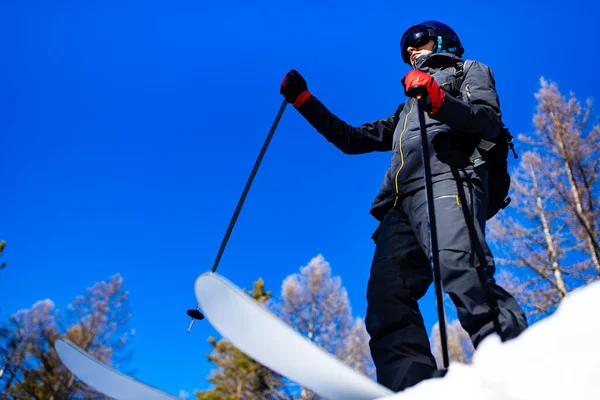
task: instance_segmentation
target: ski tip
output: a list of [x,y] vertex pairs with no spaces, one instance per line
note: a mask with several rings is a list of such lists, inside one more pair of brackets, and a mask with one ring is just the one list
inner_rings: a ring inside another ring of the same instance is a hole
[[204,315],[198,310],[196,309],[191,309],[187,310],[187,315],[192,318],[196,320],[200,320],[204,319]]
[[57,338],[54,343],[54,347],[58,354],[60,359],[62,352],[68,347],[81,351],[81,349],[69,340],[63,337],[61,338]]

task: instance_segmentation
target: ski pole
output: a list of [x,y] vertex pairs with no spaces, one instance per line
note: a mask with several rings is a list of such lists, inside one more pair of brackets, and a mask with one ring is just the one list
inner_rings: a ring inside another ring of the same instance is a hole
[[[491,310],[492,322],[495,330],[503,343],[504,341],[504,337],[499,319],[499,309],[497,300],[489,287],[489,283],[484,275],[484,270],[487,266],[483,249],[475,228],[474,221],[475,216],[471,215],[467,207],[463,207],[463,214],[469,233],[473,248],[478,258],[479,266],[475,268],[483,290],[485,292],[488,304]],[[461,204],[468,204],[461,182],[459,174],[457,170],[453,168],[452,172],[458,187],[458,194]]]
[[424,113],[426,91],[424,87],[419,87],[415,89],[421,94],[418,98],[418,112],[421,136],[422,163],[424,170],[424,177],[426,193],[426,201],[428,208],[427,216],[428,238],[429,244],[428,249],[430,265],[433,269],[437,303],[438,315],[444,368],[447,369],[449,362],[444,309],[438,247],[438,241],[435,214],[432,178],[430,164],[430,159]]
[[[277,127],[284,111],[288,103],[285,99],[280,107],[276,117],[259,154],[239,200],[223,239],[215,259],[211,272],[212,274],[216,271],[221,258],[233,229],[251,185]],[[187,310],[187,314],[191,319],[187,332],[190,333],[195,320],[200,320],[204,318],[203,314],[199,310],[201,305],[199,305],[194,309]]]

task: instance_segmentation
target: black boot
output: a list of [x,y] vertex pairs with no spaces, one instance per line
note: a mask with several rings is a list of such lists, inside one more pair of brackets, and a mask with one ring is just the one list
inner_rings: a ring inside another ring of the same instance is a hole
[[439,370],[435,370],[432,375],[432,378],[440,378],[444,377],[447,373],[447,369],[437,369]]

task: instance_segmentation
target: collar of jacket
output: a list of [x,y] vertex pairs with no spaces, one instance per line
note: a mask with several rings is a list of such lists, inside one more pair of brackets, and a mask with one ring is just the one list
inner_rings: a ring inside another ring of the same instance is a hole
[[428,53],[428,54],[418,57],[414,66],[413,69],[423,71],[429,73],[432,71],[443,69],[455,65],[457,61],[459,61],[462,59],[451,53]]

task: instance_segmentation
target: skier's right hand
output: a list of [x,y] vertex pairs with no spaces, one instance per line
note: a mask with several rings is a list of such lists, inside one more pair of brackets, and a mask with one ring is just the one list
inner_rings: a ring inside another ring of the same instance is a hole
[[308,90],[306,81],[296,70],[292,69],[285,76],[280,87],[280,92],[289,103],[292,103],[295,108],[299,107],[303,103],[311,96],[310,92]]

